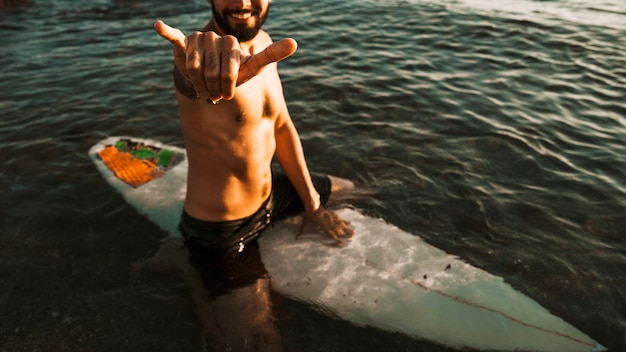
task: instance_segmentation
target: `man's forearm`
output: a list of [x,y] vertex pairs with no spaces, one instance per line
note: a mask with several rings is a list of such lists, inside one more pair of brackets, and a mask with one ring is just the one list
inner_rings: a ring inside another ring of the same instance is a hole
[[301,141],[293,123],[287,122],[276,131],[276,156],[281,166],[301,198],[306,211],[316,211],[320,206],[320,196],[312,183],[310,173],[306,163],[302,146]]

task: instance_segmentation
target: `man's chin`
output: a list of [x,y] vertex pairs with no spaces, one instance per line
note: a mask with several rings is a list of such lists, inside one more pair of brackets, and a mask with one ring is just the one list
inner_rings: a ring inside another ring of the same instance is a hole
[[231,35],[237,38],[241,42],[245,42],[250,41],[255,38],[264,22],[267,17],[267,12],[262,16],[260,15],[260,11],[253,11],[250,17],[242,16],[241,14],[231,13],[225,11],[221,13],[217,13],[214,6],[213,9],[213,17],[216,22],[217,26],[223,30],[225,34]]
[[237,38],[240,42],[244,42],[249,41],[255,38],[259,31],[259,28],[247,26],[235,26],[231,28],[233,29],[231,34]]

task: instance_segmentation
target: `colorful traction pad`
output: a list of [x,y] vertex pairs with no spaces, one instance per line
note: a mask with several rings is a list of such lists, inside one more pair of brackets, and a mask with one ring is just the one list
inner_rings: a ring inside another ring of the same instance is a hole
[[121,180],[134,187],[137,187],[163,175],[167,170],[172,168],[184,158],[181,154],[168,149],[152,146],[139,142],[135,142],[129,139],[121,139],[114,144],[107,146],[98,152],[98,155],[108,168]]

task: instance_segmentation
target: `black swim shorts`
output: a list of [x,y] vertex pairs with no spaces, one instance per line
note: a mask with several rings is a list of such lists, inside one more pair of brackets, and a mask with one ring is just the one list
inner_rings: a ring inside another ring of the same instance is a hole
[[[213,250],[228,251],[234,250],[241,252],[247,243],[257,238],[263,230],[267,228],[272,222],[282,218],[294,215],[304,210],[303,204],[298,194],[284,173],[280,172],[273,172],[272,192],[257,212],[250,216],[239,220],[216,222],[203,221],[194,218],[183,210],[179,226],[182,235],[185,240]],[[321,198],[322,205],[326,204],[330,196],[331,190],[331,182],[329,176],[317,174],[311,174],[312,181]]]

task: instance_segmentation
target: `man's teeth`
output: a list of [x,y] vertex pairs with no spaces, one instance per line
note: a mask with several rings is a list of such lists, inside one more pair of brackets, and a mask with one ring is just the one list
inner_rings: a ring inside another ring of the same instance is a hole
[[245,13],[231,13],[231,16],[237,19],[244,20],[249,18],[253,15],[251,13],[247,12]]

